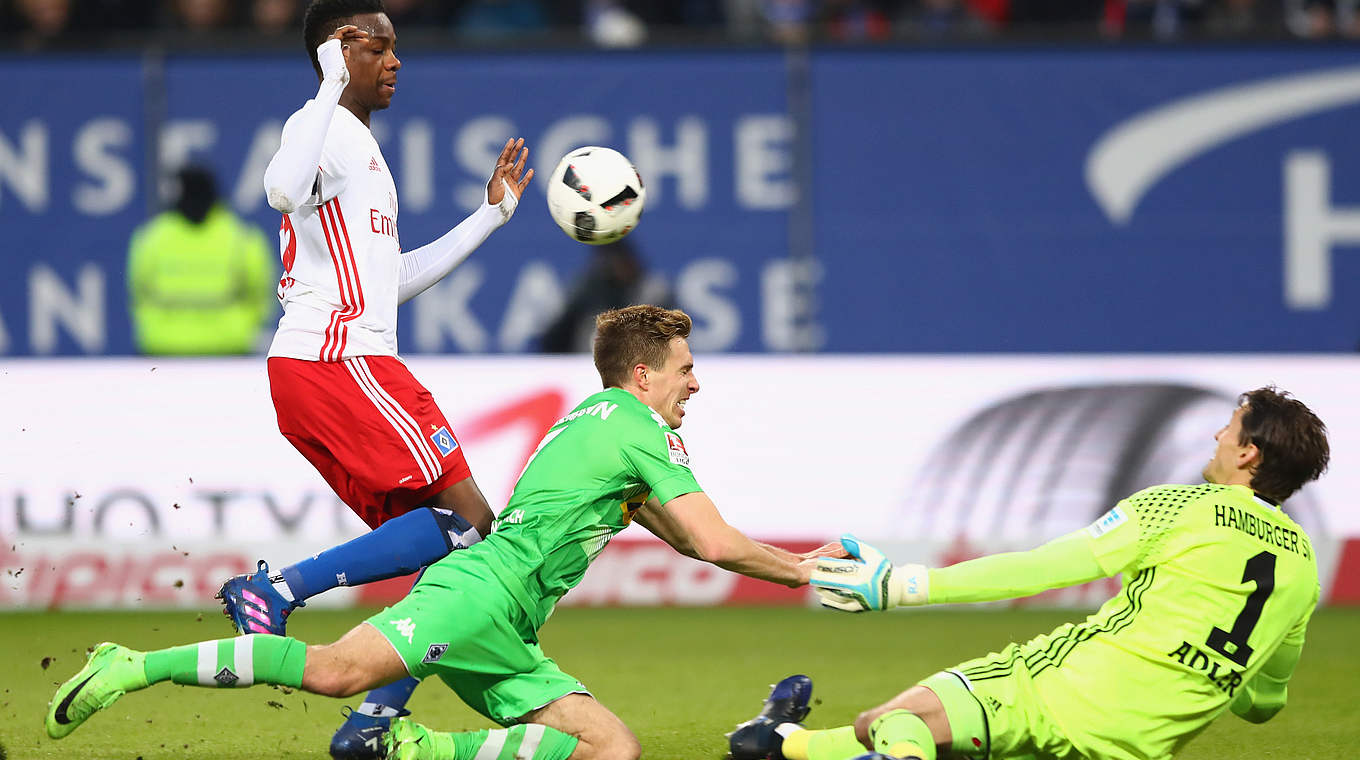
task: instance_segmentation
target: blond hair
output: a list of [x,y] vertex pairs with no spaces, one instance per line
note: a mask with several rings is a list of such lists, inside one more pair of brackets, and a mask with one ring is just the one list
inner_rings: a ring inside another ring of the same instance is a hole
[[652,305],[634,305],[604,312],[596,317],[596,333],[593,352],[594,362],[604,387],[621,387],[629,380],[633,368],[640,363],[659,370],[666,361],[672,339],[689,337],[692,326],[692,319],[682,311],[667,309]]

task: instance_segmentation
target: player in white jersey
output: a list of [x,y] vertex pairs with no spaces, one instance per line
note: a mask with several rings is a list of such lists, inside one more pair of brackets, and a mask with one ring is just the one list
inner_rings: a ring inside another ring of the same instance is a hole
[[[403,253],[399,239],[397,187],[368,122],[372,113],[390,106],[402,64],[395,54],[396,33],[380,0],[311,0],[304,17],[304,38],[321,85],[316,95],[285,122],[280,147],[265,172],[264,185],[270,206],[283,213],[279,232],[283,273],[277,292],[285,310],[269,352],[268,373],[280,430],[374,531],[272,574],[263,560],[256,573],[229,579],[220,592],[227,613],[240,632],[284,634],[287,615],[307,598],[338,585],[355,585],[411,573],[489,534],[492,512],[469,471],[456,435],[426,389],[417,382],[397,356],[397,307],[444,277],[512,216],[532,176],[523,140],[508,140],[493,170],[483,203],[455,228],[428,245]],[[333,757],[374,757],[391,717],[400,714],[417,681],[406,679],[371,693],[331,741]]]

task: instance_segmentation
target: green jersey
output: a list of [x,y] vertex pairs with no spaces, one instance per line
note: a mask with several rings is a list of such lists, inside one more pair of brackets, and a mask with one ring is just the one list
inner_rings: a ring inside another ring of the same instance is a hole
[[683,440],[661,417],[625,389],[611,388],[592,395],[548,430],[520,477],[505,509],[494,522],[491,536],[458,555],[476,555],[501,580],[537,628],[546,620],[558,598],[579,583],[587,567],[651,496],[664,503],[680,495],[701,490],[692,473]]
[[[1239,690],[1244,689],[1282,643],[1300,647],[1319,593],[1316,559],[1306,533],[1278,507],[1256,496],[1245,486],[1202,485],[1153,487],[1125,499],[1087,529],[1090,547],[1107,576],[1123,572],[1123,590],[1092,616],[1010,650],[1011,668],[1022,663],[1046,712],[1078,751],[1095,756],[1169,758],[1221,714]],[[994,663],[962,670],[975,681],[1010,668]]]

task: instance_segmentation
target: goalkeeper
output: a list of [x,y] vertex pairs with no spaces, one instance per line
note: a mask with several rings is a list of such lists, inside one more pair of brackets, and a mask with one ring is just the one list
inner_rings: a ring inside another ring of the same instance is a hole
[[1271,386],[1244,393],[1203,472],[1206,485],[1162,485],[1133,494],[1088,527],[1027,552],[997,554],[942,568],[891,564],[875,549],[846,537],[841,541],[857,560],[819,559],[811,580],[824,605],[853,612],[929,604],[983,602],[1021,597],[1123,573],[1123,590],[1084,621],[934,674],[840,729],[808,730],[797,724],[806,714],[812,683],[804,676],[791,676],[776,686],[762,713],[729,735],[733,759],[846,760],[871,751],[894,758],[1101,758],[1137,760],[1172,757],[1226,709],[1255,724],[1271,719],[1286,703],[1286,686],[1299,658],[1309,617],[1319,598],[1316,559],[1306,533],[1281,510],[1281,502],[1325,470],[1330,454],[1324,425],[1306,406]]

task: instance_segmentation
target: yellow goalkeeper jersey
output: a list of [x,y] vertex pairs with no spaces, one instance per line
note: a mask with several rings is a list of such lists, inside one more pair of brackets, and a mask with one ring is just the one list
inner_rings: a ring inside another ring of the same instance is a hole
[[1124,753],[1109,749],[1137,747],[1139,757],[1170,757],[1218,717],[1284,641],[1300,647],[1319,594],[1316,560],[1307,534],[1280,509],[1245,487],[1207,484],[1196,486],[1169,485],[1147,489],[1125,499],[1086,530],[1096,559],[1108,575],[1123,573],[1123,590],[1082,623],[1065,625],[1012,651],[1032,677],[1038,697],[1078,751],[1093,757]]

